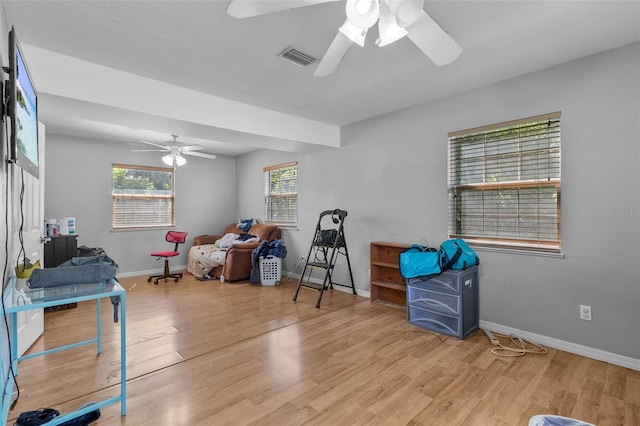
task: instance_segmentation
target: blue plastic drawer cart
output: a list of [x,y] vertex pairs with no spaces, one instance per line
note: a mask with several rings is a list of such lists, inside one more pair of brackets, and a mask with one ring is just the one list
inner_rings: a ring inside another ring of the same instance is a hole
[[478,281],[478,265],[462,270],[448,270],[437,276],[429,279],[412,278],[407,280],[407,307],[408,319],[410,323],[429,330],[463,339],[474,333],[479,328]]
[[[99,355],[102,351],[101,312],[101,299],[116,296],[120,296],[120,342],[121,346],[120,361],[120,394],[88,406],[84,406],[71,413],[64,414],[47,423],[47,425],[53,426],[111,404],[120,404],[122,417],[126,414],[126,293],[123,287],[115,280],[90,284],[74,284],[62,286],[34,289],[29,289],[23,294],[29,298],[20,297],[15,298],[15,276],[11,281],[3,293],[4,307],[4,314],[10,317],[10,335],[13,342],[17,342],[17,314],[24,311],[92,300],[96,300],[96,337],[88,340],[18,357],[16,344],[11,345],[10,363],[16,375],[18,374],[18,362],[23,360],[89,344],[96,344],[96,350]],[[6,422],[8,415],[13,382],[9,374],[3,382],[3,403],[1,408],[0,419]],[[9,367],[4,364],[7,360],[3,358],[3,368]],[[30,302],[24,304],[25,299]]]

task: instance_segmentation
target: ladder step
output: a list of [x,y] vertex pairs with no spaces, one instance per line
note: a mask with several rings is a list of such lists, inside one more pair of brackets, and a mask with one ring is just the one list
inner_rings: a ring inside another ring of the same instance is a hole
[[318,283],[307,281],[303,281],[299,283],[299,286],[314,289],[318,291],[322,290],[322,283]]
[[305,265],[309,266],[314,267],[327,269],[332,267],[332,265],[330,265],[326,262],[309,262]]

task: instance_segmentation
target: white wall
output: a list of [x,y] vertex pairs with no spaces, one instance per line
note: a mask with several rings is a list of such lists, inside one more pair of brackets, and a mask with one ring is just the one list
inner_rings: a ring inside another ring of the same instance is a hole
[[[172,247],[164,239],[167,229],[159,229],[136,231],[111,231],[111,166],[115,163],[164,167],[160,152],[134,153],[129,150],[139,148],[126,144],[84,139],[47,133],[45,196],[45,218],[75,217],[78,237],[78,245],[103,248],[119,265],[121,274],[162,268],[162,263],[149,256],[151,252]],[[219,155],[215,160],[189,156],[187,165],[176,169],[176,229],[189,232],[186,243],[179,257],[171,261],[171,265],[186,265],[188,248],[193,244],[193,238],[198,235],[222,232],[227,225],[237,219],[236,206],[235,159]]]
[[[437,245],[447,237],[447,132],[557,111],[562,111],[562,243],[564,259],[480,251],[480,319],[640,360],[640,225],[640,173],[640,43],[635,44],[482,88],[354,124],[343,129],[344,148],[297,156],[262,151],[242,156],[237,160],[239,208],[245,214],[262,215],[262,181],[259,177],[264,166],[295,160],[299,161],[300,231],[284,233],[289,255],[284,268],[291,269],[298,256],[306,254],[320,210],[339,208],[348,210],[346,233],[357,288],[368,290],[369,242],[377,240]],[[579,304],[592,305],[593,322],[579,319]]]

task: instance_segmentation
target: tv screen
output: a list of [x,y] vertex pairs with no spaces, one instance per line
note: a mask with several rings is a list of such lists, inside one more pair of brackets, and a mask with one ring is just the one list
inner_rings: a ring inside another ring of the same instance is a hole
[[9,76],[10,94],[8,106],[11,119],[10,160],[37,178],[39,177],[38,123],[37,94],[16,35],[15,28],[11,28],[9,35],[9,63],[10,67]]

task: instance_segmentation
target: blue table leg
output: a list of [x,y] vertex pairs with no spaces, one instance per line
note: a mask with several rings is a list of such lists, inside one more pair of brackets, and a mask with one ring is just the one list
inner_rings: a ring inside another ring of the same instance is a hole
[[123,294],[120,299],[121,319],[120,318],[121,330],[121,415],[124,416],[126,415],[126,396],[127,398],[126,389],[127,382],[126,371],[126,367],[127,363],[126,358],[126,296]]
[[12,321],[11,332],[11,367],[13,371],[16,376],[18,375],[18,338],[17,331],[18,325],[17,323],[18,319],[17,312],[10,315]]
[[97,316],[97,352],[99,355],[102,351],[102,341],[101,320],[101,303],[102,299],[98,298],[99,299],[96,299],[97,308],[96,306]]

